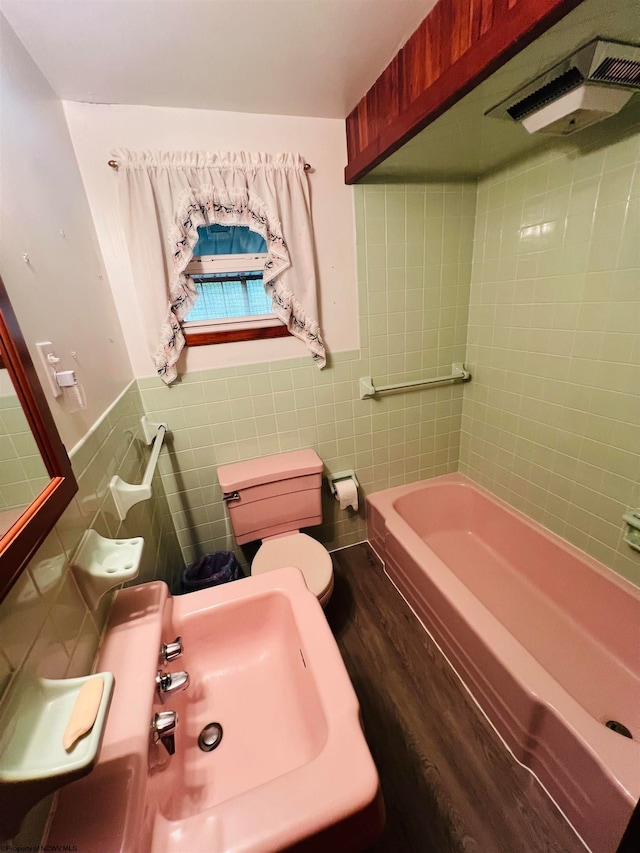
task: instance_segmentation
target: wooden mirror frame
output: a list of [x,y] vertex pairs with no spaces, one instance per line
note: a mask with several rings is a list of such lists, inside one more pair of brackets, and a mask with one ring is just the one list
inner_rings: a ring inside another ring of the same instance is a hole
[[69,504],[78,488],[70,461],[52,416],[4,285],[0,277],[0,366],[7,369],[47,470],[51,478],[49,483],[0,539],[0,602],[5,597],[29,561]]

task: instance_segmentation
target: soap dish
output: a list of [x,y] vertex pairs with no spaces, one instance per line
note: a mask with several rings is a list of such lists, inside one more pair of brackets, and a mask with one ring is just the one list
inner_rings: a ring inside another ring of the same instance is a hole
[[[55,680],[41,678],[26,670],[17,677],[0,715],[0,782],[14,784],[46,781],[50,792],[90,772],[97,760],[101,745],[114,684],[113,673],[104,672],[78,678]],[[89,732],[81,737],[66,751],[63,745],[63,737],[81,687],[88,681],[98,677],[102,678],[104,686],[95,721]]]
[[624,542],[628,544],[633,549],[640,552],[640,509],[635,509],[623,515],[623,519],[626,523],[627,526],[623,538]]
[[75,577],[89,606],[95,608],[101,596],[111,589],[135,578],[138,573],[144,542],[142,537],[114,540],[103,537],[94,530],[87,530],[84,535],[71,562]]

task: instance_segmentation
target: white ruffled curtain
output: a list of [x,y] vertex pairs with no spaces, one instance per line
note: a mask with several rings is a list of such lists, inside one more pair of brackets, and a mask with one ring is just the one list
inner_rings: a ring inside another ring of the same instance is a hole
[[213,154],[205,152],[132,152],[120,149],[112,153],[119,163],[122,214],[141,311],[159,331],[159,339],[152,331],[148,341],[159,376],[169,385],[177,376],[176,363],[185,343],[181,322],[190,311],[198,296],[192,281],[184,272],[192,257],[200,226],[214,223],[247,226],[265,239],[268,253],[263,279],[266,291],[272,298],[273,311],[286,325],[290,333],[304,342],[320,369],[326,365],[325,350],[318,322],[314,250],[309,193],[303,158],[294,154],[237,153]]

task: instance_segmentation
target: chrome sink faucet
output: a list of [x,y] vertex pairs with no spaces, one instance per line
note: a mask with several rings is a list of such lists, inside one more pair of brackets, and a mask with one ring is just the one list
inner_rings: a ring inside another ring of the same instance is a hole
[[169,662],[182,655],[183,651],[182,639],[179,635],[173,642],[163,644],[161,648],[160,655],[161,662]]
[[156,686],[159,699],[164,704],[167,698],[175,693],[183,691],[189,686],[190,680],[188,673],[185,671],[180,671],[173,673],[169,673],[158,670],[156,677]]
[[154,744],[161,742],[170,756],[175,753],[175,733],[178,723],[178,716],[176,712],[172,711],[163,711],[155,714],[151,724],[151,731]]

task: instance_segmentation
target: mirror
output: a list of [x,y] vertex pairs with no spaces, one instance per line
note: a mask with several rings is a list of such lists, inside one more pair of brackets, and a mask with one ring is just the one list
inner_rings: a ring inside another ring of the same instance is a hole
[[58,433],[3,283],[0,278],[0,450],[2,461],[2,473],[0,477],[0,601],[2,600],[70,502],[78,487],[64,446]]
[[0,471],[0,538],[4,536],[32,502],[48,484],[49,476],[19,399],[11,376],[6,368],[0,368],[0,457],[2,464]]

